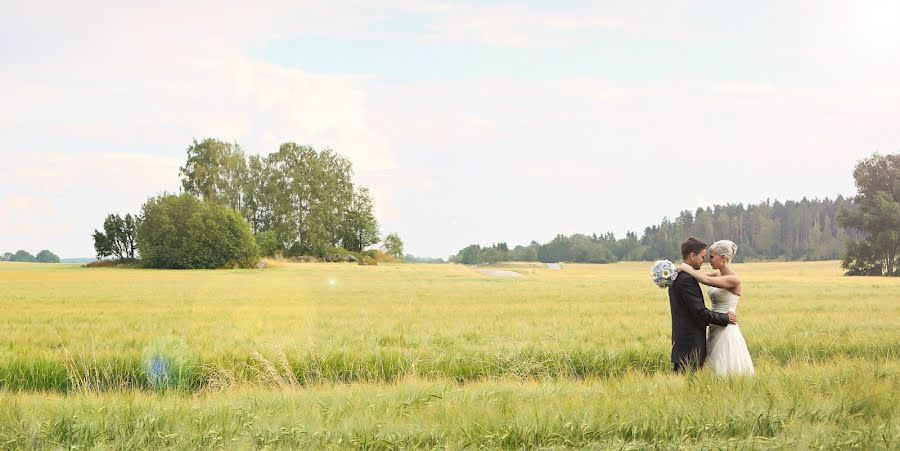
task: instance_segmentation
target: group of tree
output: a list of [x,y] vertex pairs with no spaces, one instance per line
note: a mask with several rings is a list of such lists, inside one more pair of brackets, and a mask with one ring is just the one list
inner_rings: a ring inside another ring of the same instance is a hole
[[735,261],[760,260],[829,260],[841,258],[848,275],[900,275],[900,154],[882,155],[877,153],[857,164],[853,173],[858,191],[857,196],[781,202],[768,200],[752,205],[735,204],[719,205],[680,213],[674,220],[665,217],[660,224],[647,227],[639,238],[635,232],[628,232],[624,238],[618,239],[611,233],[600,235],[559,235],[545,245],[537,242],[511,249],[503,242],[486,247],[475,244],[466,247],[450,258],[452,262],[474,264],[517,261],[605,263],[619,261],[642,261],[665,258],[679,260],[679,244],[686,236],[696,236],[707,240],[730,239],[739,245]]
[[564,261],[582,263],[610,263],[618,260],[609,247],[609,235],[600,236],[594,235],[574,234],[570,236],[559,235],[549,242],[543,245],[533,240],[528,246],[518,245],[511,250],[505,242],[501,242],[485,247],[475,244],[466,247],[450,258],[451,262],[466,264],[477,264],[510,261],[543,262],[547,263]]
[[238,144],[227,143],[214,139],[205,139],[188,147],[186,164],[179,169],[183,189],[203,201],[215,203],[237,211],[249,224],[252,231],[257,237],[264,254],[279,251],[289,256],[298,255],[322,256],[336,248],[359,252],[379,242],[379,227],[374,215],[374,205],[368,189],[354,184],[352,164],[349,160],[329,149],[318,151],[311,147],[288,143],[282,144],[278,151],[265,156],[255,155],[246,156]]
[[643,261],[664,258],[672,260],[678,259],[680,242],[687,236],[696,236],[709,240],[726,238],[736,242],[740,248],[736,261],[776,259],[801,260],[823,260],[840,258],[845,238],[855,236],[855,231],[837,225],[836,218],[841,206],[849,204],[848,200],[840,197],[835,200],[808,200],[780,202],[767,201],[747,206],[740,204],[719,205],[680,213],[675,220],[664,218],[660,224],[646,228],[640,239],[635,232],[627,232],[624,238],[617,239],[613,233],[598,235],[575,234],[570,236],[559,235],[544,245],[533,240],[528,246],[517,246],[510,250],[505,242],[486,247],[471,244],[452,257],[451,261],[469,264],[515,261],[606,263],[621,261]]
[[411,254],[406,254],[402,260],[408,263],[433,264],[442,264],[447,262],[442,258],[421,257]]
[[52,252],[48,250],[42,250],[35,256],[24,250],[19,250],[15,253],[6,252],[0,255],[0,261],[17,262],[53,263],[60,263],[60,258]]
[[[278,151],[267,156],[245,155],[239,145],[212,139],[205,139],[188,147],[186,164],[179,169],[183,193],[179,195],[167,194],[149,198],[138,215],[108,214],[101,230],[95,230],[93,236],[97,258],[128,262],[140,258],[142,266],[156,268],[212,268],[253,266],[260,256],[274,255],[328,257],[345,253],[361,253],[379,241],[378,224],[374,217],[374,206],[368,188],[353,185],[351,161],[327,149],[321,151],[291,143],[282,144]],[[398,235],[390,234],[385,238],[384,253],[397,260],[403,260],[403,244]]]

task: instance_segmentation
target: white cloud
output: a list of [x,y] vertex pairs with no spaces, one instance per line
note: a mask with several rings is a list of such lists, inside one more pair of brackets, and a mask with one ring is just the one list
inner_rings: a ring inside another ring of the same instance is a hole
[[50,248],[65,257],[91,255],[90,233],[109,212],[136,212],[147,196],[177,189],[178,166],[192,138],[213,137],[240,142],[248,152],[270,153],[286,140],[332,149],[352,159],[357,172],[388,171],[397,166],[393,145],[386,135],[371,124],[364,78],[318,74],[259,61],[248,56],[251,49],[285,30],[324,27],[341,19],[338,10],[291,5],[286,14],[252,4],[238,4],[165,2],[143,7],[127,6],[117,2],[93,3],[44,6],[32,4],[12,5],[0,22],[0,135],[0,164],[8,178],[0,183],[0,248]]
[[164,191],[175,192],[178,188],[178,160],[171,157],[141,154],[84,152],[74,153],[32,152],[2,152],[0,156],[0,166],[14,169],[5,176],[0,197],[0,242],[0,251],[23,249],[33,253],[48,248],[63,257],[82,257],[92,255],[90,236],[94,228],[100,228],[106,215],[112,213],[138,213],[146,198]]

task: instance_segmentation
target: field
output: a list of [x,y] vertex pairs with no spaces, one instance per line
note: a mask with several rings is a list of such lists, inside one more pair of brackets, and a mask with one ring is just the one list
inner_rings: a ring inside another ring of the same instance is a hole
[[172,271],[0,263],[0,448],[359,448],[563,448],[632,449],[685,447],[883,449],[900,448],[900,409],[897,396],[900,367],[900,279],[842,277],[837,262],[739,264],[747,288],[737,312],[758,371],[755,378],[720,378],[706,371],[686,376],[670,375],[670,320],[666,293],[649,282],[649,262],[567,266],[557,271],[531,266],[515,266],[526,278],[491,278],[460,265],[403,265],[283,264],[264,270]]

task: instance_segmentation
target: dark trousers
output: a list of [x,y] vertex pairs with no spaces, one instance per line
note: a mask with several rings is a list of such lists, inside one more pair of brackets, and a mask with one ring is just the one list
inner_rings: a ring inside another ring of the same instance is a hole
[[680,359],[674,363],[673,371],[676,373],[681,374],[687,371],[696,371],[702,368],[704,362],[699,357],[698,353],[691,353],[684,357],[685,358]]

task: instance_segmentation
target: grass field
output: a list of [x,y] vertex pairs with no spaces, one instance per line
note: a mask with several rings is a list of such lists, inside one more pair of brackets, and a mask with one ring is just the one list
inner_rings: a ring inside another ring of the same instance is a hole
[[558,272],[531,266],[512,266],[527,276],[513,279],[486,277],[467,267],[452,265],[392,265],[373,267],[333,264],[282,265],[265,270],[203,271],[166,271],[0,263],[0,448],[284,447],[343,448],[662,448],[689,447],[887,449],[900,447],[898,376],[900,369],[900,279],[842,277],[837,262],[741,264],[736,267],[747,285],[737,313],[759,374],[753,378],[720,378],[706,372],[681,377],[669,374],[670,322],[666,293],[649,282],[649,263],[567,265]]

